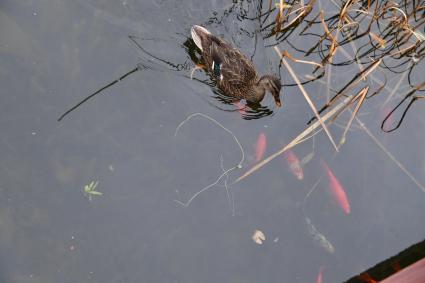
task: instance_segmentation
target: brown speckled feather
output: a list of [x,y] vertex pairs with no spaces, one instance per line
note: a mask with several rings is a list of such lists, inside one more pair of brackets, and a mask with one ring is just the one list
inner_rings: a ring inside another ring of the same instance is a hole
[[210,72],[212,69],[213,57],[215,60],[219,59],[221,63],[221,67],[222,81],[220,78],[216,78],[220,87],[224,92],[229,93],[234,97],[240,98],[244,98],[243,92],[246,92],[249,87],[246,82],[258,81],[258,75],[252,62],[241,52],[237,49],[234,48],[228,43],[223,40],[211,35],[211,42],[203,42],[204,58],[207,67]]

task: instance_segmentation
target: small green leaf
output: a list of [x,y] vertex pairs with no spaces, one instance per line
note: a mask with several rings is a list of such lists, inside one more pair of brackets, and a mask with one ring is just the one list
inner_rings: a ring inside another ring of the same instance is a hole
[[99,182],[97,180],[96,182],[92,182],[93,184],[91,188],[93,190],[96,188]]
[[90,201],[92,200],[92,196],[99,196],[103,195],[103,193],[93,190],[98,186],[99,182],[100,181],[91,181],[90,183],[84,186],[84,194],[88,197]]
[[104,194],[103,193],[96,191],[89,191],[88,194],[92,195],[96,195],[100,196]]

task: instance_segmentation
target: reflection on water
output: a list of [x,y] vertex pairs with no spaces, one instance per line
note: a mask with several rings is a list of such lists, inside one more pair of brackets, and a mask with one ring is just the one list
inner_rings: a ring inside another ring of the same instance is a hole
[[[418,1],[291,1],[284,7],[272,1],[183,0],[63,1],[6,1],[1,4],[0,77],[3,94],[0,106],[0,150],[2,158],[0,165],[0,229],[0,282],[304,282],[313,282],[320,277],[325,282],[341,282],[424,238],[425,230],[423,219],[425,173],[423,100],[419,99],[423,90],[423,9],[416,10]],[[190,26],[200,24],[232,43],[252,60],[260,73],[279,73],[284,86],[282,107],[276,112],[271,99],[257,105],[232,100],[217,91],[213,80],[201,70],[190,73],[201,57],[190,38]],[[323,131],[309,133],[315,137],[299,144],[289,154],[278,156],[240,182],[234,180],[262,160],[256,161],[256,146],[259,135],[265,135],[261,151],[266,159],[303,132],[312,112],[287,69],[280,62],[274,46],[278,47],[298,77],[312,101],[324,116],[343,100],[352,100],[351,105],[335,119],[326,120],[336,143],[346,137],[337,154]],[[215,186],[198,195],[187,208],[173,200],[187,200],[239,161],[241,152],[229,132],[203,119],[193,119],[174,136],[177,126],[191,114],[206,113],[233,133],[243,149],[245,160]],[[57,117],[79,100],[133,69],[138,70],[114,84],[59,123]],[[350,205],[349,215],[339,206],[337,193],[330,190],[330,178],[319,164],[324,159],[343,188]],[[386,135],[380,129],[381,122],[395,108],[385,126],[396,126],[410,101],[414,101],[398,130]],[[251,238],[256,229],[265,235],[261,245],[256,245]],[[95,195],[90,203],[83,193]],[[357,107],[359,121],[351,117]]]

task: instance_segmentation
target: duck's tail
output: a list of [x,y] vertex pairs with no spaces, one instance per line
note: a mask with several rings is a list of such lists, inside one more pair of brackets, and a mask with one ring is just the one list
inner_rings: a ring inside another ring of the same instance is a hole
[[191,27],[191,35],[197,47],[202,51],[203,51],[202,46],[202,39],[207,35],[211,34],[208,30],[201,26],[195,25]]

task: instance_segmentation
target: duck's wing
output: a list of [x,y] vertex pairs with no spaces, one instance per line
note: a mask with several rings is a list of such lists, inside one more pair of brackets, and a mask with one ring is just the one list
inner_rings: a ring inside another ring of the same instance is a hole
[[235,48],[225,41],[211,35],[211,44],[209,47],[209,54],[212,61],[210,67],[212,72],[219,80],[235,86],[241,86],[245,85],[249,82],[256,80],[257,76],[254,65],[242,52]]

